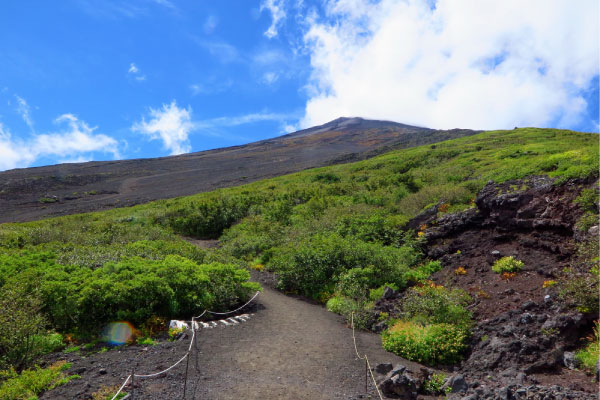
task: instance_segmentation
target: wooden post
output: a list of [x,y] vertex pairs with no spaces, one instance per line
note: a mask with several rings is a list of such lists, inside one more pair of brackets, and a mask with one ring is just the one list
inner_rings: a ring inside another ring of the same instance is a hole
[[184,385],[183,398],[184,400],[186,396],[187,379],[188,377],[189,357],[189,351],[186,356],[186,368]]
[[365,359],[365,374],[366,372],[365,379],[365,394],[368,394],[368,375],[369,373],[368,368],[368,364],[366,358]]

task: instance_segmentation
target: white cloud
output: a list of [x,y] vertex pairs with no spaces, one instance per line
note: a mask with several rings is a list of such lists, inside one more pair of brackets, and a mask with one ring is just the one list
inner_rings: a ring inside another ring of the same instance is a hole
[[279,25],[282,23],[286,16],[286,13],[284,7],[284,0],[262,0],[260,7],[260,13],[264,10],[268,10],[271,14],[272,18],[272,22],[269,28],[263,34],[270,39],[271,39],[277,36],[278,34]]
[[34,130],[34,125],[33,120],[31,116],[31,109],[26,100],[19,96],[15,95],[17,102],[17,111],[21,116],[24,121],[28,126],[33,133]]
[[236,47],[226,42],[220,41],[209,41],[203,40],[196,38],[196,43],[200,46],[204,48],[213,56],[223,63],[229,63],[242,60]]
[[170,155],[182,154],[190,151],[191,147],[188,139],[188,135],[195,125],[191,122],[191,108],[185,109],[178,107],[174,100],[169,104],[163,104],[162,109],[149,109],[150,119],[148,122],[143,118],[141,122],[136,123],[132,126],[132,130],[143,134],[149,136],[151,140],[162,140],[164,147],[171,151]]
[[264,112],[257,113],[251,113],[239,116],[229,117],[221,117],[195,122],[194,125],[196,129],[237,126],[252,123],[267,121],[283,121],[294,117],[293,115],[287,114]]
[[203,24],[203,30],[205,34],[212,34],[216,28],[218,24],[219,20],[215,15],[209,15],[205,20]]
[[397,121],[436,128],[464,127],[477,129],[510,128],[517,126],[564,126],[578,122],[587,110],[583,94],[599,71],[599,25],[597,19],[599,4],[596,0],[557,1],[530,0],[525,5],[522,1],[440,0],[432,7],[420,0],[329,0],[326,6],[325,16],[314,16],[309,19],[304,41],[311,58],[312,73],[308,89],[309,97],[302,122],[302,127],[313,126],[343,116],[359,116]]
[[144,81],[146,78],[146,76],[142,74],[140,70],[135,64],[136,63],[131,63],[129,68],[128,70],[128,74],[132,76],[135,80],[140,81]]
[[112,154],[113,158],[120,158],[117,141],[108,135],[94,133],[97,127],[91,127],[71,114],[63,114],[54,121],[58,124],[66,124],[67,129],[51,133],[35,135],[28,140],[14,139],[7,128],[0,124],[0,170],[26,167],[42,157],[56,156],[65,159],[84,157],[89,159],[92,152],[99,152]]
[[271,85],[278,81],[279,76],[277,73],[273,72],[267,72],[263,74],[262,78],[263,82],[269,85]]

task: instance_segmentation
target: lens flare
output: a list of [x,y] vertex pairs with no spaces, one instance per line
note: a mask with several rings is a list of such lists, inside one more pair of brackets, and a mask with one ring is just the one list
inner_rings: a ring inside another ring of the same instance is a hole
[[128,322],[116,322],[108,324],[104,329],[102,335],[103,341],[107,342],[112,345],[122,345],[131,339],[134,331],[134,328],[132,324]]

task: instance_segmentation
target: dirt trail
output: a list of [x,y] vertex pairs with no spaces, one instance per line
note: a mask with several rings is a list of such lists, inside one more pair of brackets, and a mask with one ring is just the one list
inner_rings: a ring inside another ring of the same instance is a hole
[[[325,308],[302,299],[287,296],[263,284],[264,290],[257,298],[253,317],[245,322],[234,325],[199,330],[197,346],[190,357],[186,399],[211,400],[243,399],[248,400],[302,399],[319,400],[378,398],[373,385],[369,382],[369,396],[365,396],[365,362],[356,358],[351,330],[338,315],[328,312]],[[87,399],[102,386],[120,385],[133,369],[139,374],[152,373],[169,367],[185,354],[189,345],[189,338],[176,342],[162,342],[155,346],[134,345],[101,353],[89,354],[68,353],[58,356],[73,363],[71,370],[82,377],[42,395],[40,399]],[[136,399],[181,399],[183,394],[185,361],[164,376],[150,379],[136,379],[134,394]],[[419,367],[382,349],[379,335],[367,332],[356,332],[358,352],[367,354],[373,366],[380,362],[400,363],[417,372]]]
[[[286,296],[265,286],[263,293],[258,297],[259,309],[249,321],[236,326],[224,327],[201,331],[199,336],[200,354],[200,369],[192,371],[196,381],[191,384],[195,399],[349,399],[364,395],[365,375],[364,362],[356,358],[352,338],[352,332],[339,317],[318,306],[299,299]],[[379,335],[359,331],[356,338],[360,353],[366,352],[373,364],[380,362],[401,362],[408,366],[407,362],[382,349]],[[370,384],[370,393],[376,393]]]

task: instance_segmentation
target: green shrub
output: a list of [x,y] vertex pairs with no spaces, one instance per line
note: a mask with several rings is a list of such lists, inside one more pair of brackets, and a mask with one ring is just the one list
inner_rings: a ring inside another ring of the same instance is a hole
[[[405,286],[403,274],[411,265],[420,259],[421,254],[419,249],[406,245],[399,249],[388,247],[375,243],[366,243],[362,241],[350,238],[343,238],[335,234],[314,236],[302,241],[278,248],[266,267],[278,274],[280,287],[286,290],[291,290],[318,299],[322,293],[332,291],[335,281],[347,281],[352,278],[342,278],[348,270],[355,269],[350,274],[361,275],[360,288],[355,289],[363,293],[360,297],[367,297],[369,288],[375,288],[387,282],[396,284],[399,288]],[[364,272],[358,273],[361,268]]]
[[77,375],[68,376],[63,372],[72,366],[64,361],[60,361],[47,368],[43,369],[38,367],[29,370],[25,370],[18,374],[12,370],[0,372],[0,381],[3,381],[0,387],[0,398],[4,400],[26,400],[37,399],[37,394],[65,384],[71,380],[81,378]]
[[415,268],[406,271],[404,275],[405,280],[410,283],[422,283],[426,281],[432,274],[442,269],[441,261],[431,261],[420,265]]
[[11,282],[26,282],[26,290],[39,291],[41,300],[40,308],[47,316],[53,327],[62,332],[93,332],[112,320],[125,320],[141,326],[152,316],[168,318],[192,315],[205,308],[223,310],[238,304],[259,288],[257,283],[248,282],[249,272],[235,265],[215,263],[200,265],[193,261],[176,255],[168,255],[162,260],[149,260],[136,257],[124,259],[116,263],[108,263],[94,270],[57,264],[55,258],[45,254],[24,254],[0,257],[0,271],[6,271]]
[[597,214],[598,214],[598,209],[599,197],[598,190],[593,188],[589,188],[591,189],[586,189],[582,190],[580,194],[575,201],[575,203],[580,205],[583,210]]
[[493,272],[500,274],[506,272],[510,273],[515,272],[519,272],[523,268],[524,264],[522,261],[515,259],[512,255],[507,257],[503,257],[495,262],[492,268]]
[[40,312],[42,304],[38,291],[29,291],[24,282],[17,280],[0,288],[0,369],[12,367],[19,371],[29,366],[40,354],[44,349],[42,338],[46,321]]
[[402,311],[404,315],[404,319],[416,321],[425,324],[439,324],[443,323],[455,325],[464,329],[468,329],[472,324],[472,313],[465,308],[472,300],[470,296],[463,290],[459,289],[449,289],[438,286],[411,287],[402,299]]
[[456,326],[449,324],[435,324],[423,326],[412,322],[400,321],[382,334],[382,342],[385,349],[409,360],[429,365],[442,364],[453,364],[460,361],[464,352],[467,347],[466,342],[467,336],[464,330]]
[[358,301],[342,296],[334,296],[327,301],[326,306],[328,310],[337,314],[342,315],[349,323],[352,319],[356,329],[368,329],[376,320],[375,315],[372,309],[373,304],[362,301]]
[[[435,395],[444,394],[442,388],[447,378],[445,374],[441,373],[434,373],[424,382],[423,387],[424,391],[428,394]],[[447,388],[450,389],[452,388]]]
[[386,288],[387,287],[388,287],[396,291],[399,289],[398,286],[392,283],[387,283],[375,289],[370,289],[369,294],[369,299],[372,301],[376,301],[382,298],[383,295]]
[[590,341],[585,347],[581,349],[576,352],[576,357],[582,365],[582,368],[590,372],[596,372],[597,363],[600,356],[600,337],[599,333],[600,327],[600,322],[596,320],[594,328],[594,333],[589,337]]

